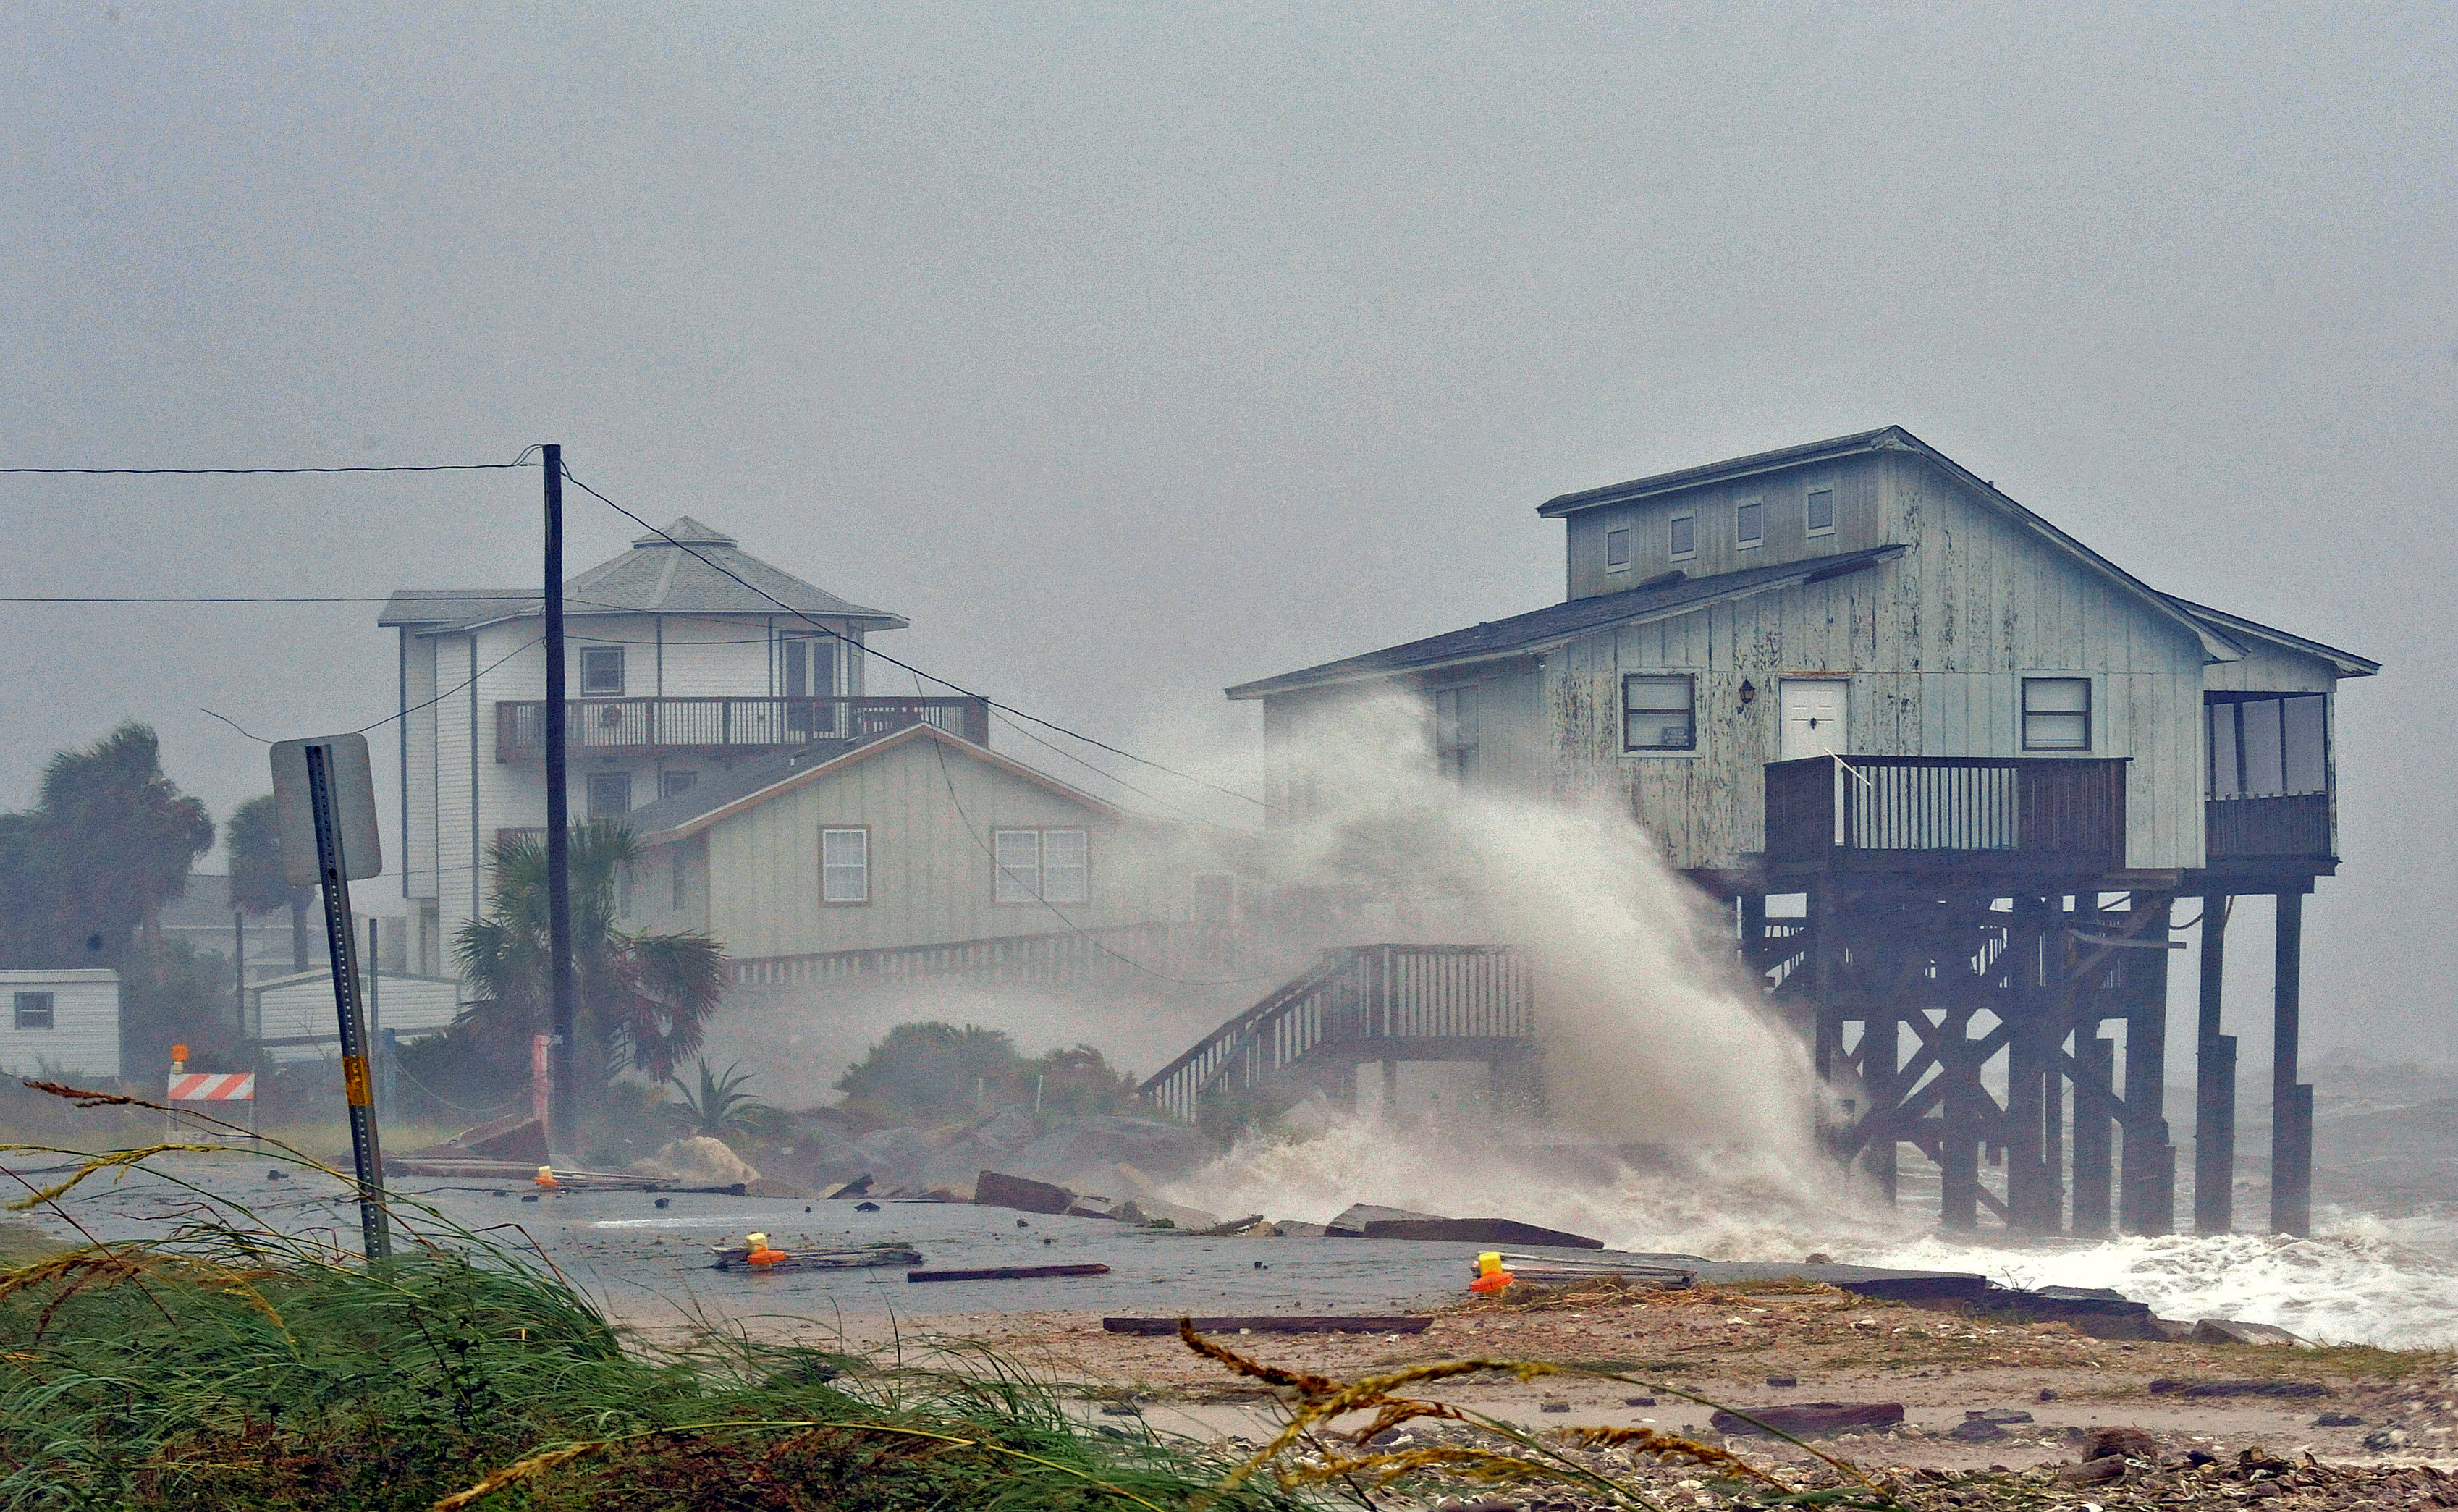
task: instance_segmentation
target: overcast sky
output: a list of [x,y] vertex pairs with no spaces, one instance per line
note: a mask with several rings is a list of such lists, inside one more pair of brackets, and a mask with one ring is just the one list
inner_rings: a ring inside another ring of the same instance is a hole
[[[2458,482],[2458,218],[2448,7],[257,7],[88,0],[9,11],[0,260],[8,464],[242,466],[509,460],[531,442],[561,441],[573,471],[658,523],[689,511],[826,589],[913,619],[882,646],[950,678],[1172,761],[1251,753],[1252,711],[1221,702],[1222,685],[1540,606],[1561,595],[1560,529],[1531,511],[1552,493],[1889,423],[1902,424],[2155,585],[2384,660],[2342,699],[2343,878],[2323,882],[2309,919],[2308,1042],[2452,1055],[2451,487]],[[0,594],[382,594],[402,586],[521,586],[535,572],[535,473],[414,480],[0,480]],[[268,736],[365,724],[394,707],[393,646],[368,604],[127,610],[0,605],[0,805],[26,803],[44,756],[135,715],[162,731],[173,775],[221,815],[266,785],[261,748],[195,711],[206,705]],[[619,551],[636,528],[583,499],[572,514],[573,569]]]

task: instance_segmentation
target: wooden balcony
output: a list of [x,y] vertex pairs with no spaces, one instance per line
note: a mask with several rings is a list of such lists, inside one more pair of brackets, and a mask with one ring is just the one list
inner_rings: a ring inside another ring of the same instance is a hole
[[[988,700],[969,697],[638,697],[570,699],[566,709],[568,751],[573,756],[652,757],[667,754],[748,755],[825,740],[885,735],[924,722],[982,746],[989,742]],[[506,763],[544,759],[547,717],[543,699],[497,702],[495,759]]]
[[1865,870],[1971,869],[2110,873],[2125,867],[2126,760],[2120,758],[1854,756],[1773,762],[1765,768],[1766,860],[1771,864],[1816,864]]

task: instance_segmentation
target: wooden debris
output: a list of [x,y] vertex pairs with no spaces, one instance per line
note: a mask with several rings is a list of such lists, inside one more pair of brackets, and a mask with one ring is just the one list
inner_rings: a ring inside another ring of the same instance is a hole
[[923,1257],[918,1252],[902,1246],[886,1245],[863,1248],[802,1252],[787,1250],[785,1259],[766,1265],[752,1266],[747,1263],[748,1250],[741,1244],[711,1251],[716,1255],[715,1270],[745,1269],[758,1273],[775,1273],[922,1265]]
[[[1188,1321],[1198,1333],[1212,1334],[1243,1332],[1292,1334],[1349,1333],[1373,1334],[1415,1334],[1427,1331],[1433,1319],[1428,1315],[1374,1315],[1330,1316],[1262,1315],[1193,1317]],[[1154,1336],[1177,1334],[1177,1317],[1104,1317],[1104,1331],[1116,1334]]]
[[945,1270],[910,1270],[905,1278],[909,1282],[965,1281],[969,1280],[1006,1280],[1106,1274],[1112,1269],[1105,1264],[1085,1263],[1077,1264]]
[[2242,1397],[2249,1396],[2294,1398],[2319,1398],[2328,1394],[2327,1388],[2319,1383],[2284,1380],[2239,1379],[2198,1381],[2160,1377],[2150,1382],[2147,1390],[2154,1395],[2175,1395],[2196,1398]]
[[1905,1421],[1904,1406],[1898,1402],[1808,1402],[1747,1408],[1753,1421],[1727,1411],[1714,1412],[1709,1422],[1716,1431],[1729,1435],[1762,1435],[1775,1431],[1801,1437],[1812,1437],[1865,1428],[1890,1426]]

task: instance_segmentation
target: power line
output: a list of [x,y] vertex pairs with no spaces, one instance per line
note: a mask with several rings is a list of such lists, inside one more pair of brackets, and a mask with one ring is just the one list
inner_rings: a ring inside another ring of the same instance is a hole
[[[971,691],[863,644],[855,648],[900,669],[933,681],[963,695],[979,699],[987,706],[1143,765],[1259,807],[1267,807],[1264,800],[1177,770]],[[563,474],[573,485],[700,562],[830,637],[853,646],[857,644],[831,627],[825,625],[699,552],[609,498],[572,474],[567,466]]]
[[64,476],[216,476],[365,474],[503,470],[531,466],[526,460],[509,463],[478,464],[364,466],[283,467],[0,467],[0,474]]

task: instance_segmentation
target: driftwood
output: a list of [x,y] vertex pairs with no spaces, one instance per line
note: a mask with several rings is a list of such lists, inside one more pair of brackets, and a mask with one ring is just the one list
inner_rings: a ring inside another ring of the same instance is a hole
[[748,1249],[739,1245],[712,1251],[716,1255],[715,1270],[743,1269],[758,1273],[795,1272],[921,1265],[924,1258],[918,1252],[899,1246],[882,1246],[864,1248],[785,1253],[785,1258],[766,1265],[755,1266],[748,1264]]
[[908,1282],[1027,1279],[1048,1277],[1095,1275],[1109,1274],[1111,1268],[1104,1263],[1049,1265],[930,1271],[913,1270],[907,1272],[906,1278]]
[[1800,1437],[1811,1437],[1864,1428],[1899,1424],[1906,1419],[1901,1402],[1810,1402],[1747,1408],[1752,1422],[1729,1411],[1717,1411],[1710,1419],[1712,1428],[1726,1435],[1762,1435],[1774,1430]]
[[[1195,1330],[1204,1333],[1244,1332],[1300,1334],[1339,1333],[1412,1334],[1426,1332],[1433,1318],[1427,1315],[1299,1316],[1289,1315],[1195,1317],[1187,1320]],[[1179,1321],[1177,1317],[1105,1317],[1102,1324],[1106,1332],[1130,1335],[1176,1335]]]

